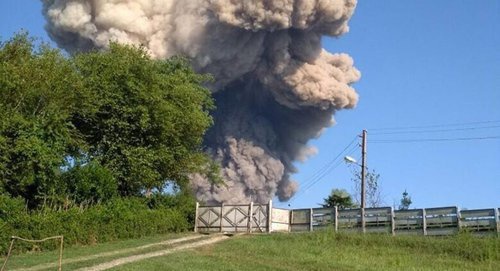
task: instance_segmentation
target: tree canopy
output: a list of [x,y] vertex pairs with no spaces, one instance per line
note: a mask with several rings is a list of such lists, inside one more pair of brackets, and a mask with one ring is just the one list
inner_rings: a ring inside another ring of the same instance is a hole
[[190,173],[208,174],[207,170],[213,169],[210,159],[202,152],[201,145],[204,134],[212,123],[209,112],[214,106],[209,90],[202,86],[210,77],[194,73],[186,60],[177,57],[167,60],[152,60],[143,48],[114,44],[107,51],[95,51],[66,56],[57,49],[52,49],[45,45],[37,46],[27,34],[20,34],[6,42],[0,43],[0,193],[23,197],[33,203],[53,197],[86,198],[98,195],[105,198],[115,194],[124,195],[138,195],[155,188],[162,190],[165,184],[173,182],[180,187],[186,187]]
[[353,201],[352,197],[346,190],[342,189],[333,189],[328,197],[323,199],[324,203],[323,202],[322,207],[327,208],[334,207],[338,207],[339,209],[352,208],[356,207],[356,204],[353,203]]
[[409,209],[412,202],[411,196],[409,196],[409,194],[406,190],[402,193],[402,197],[400,201],[399,210],[407,210]]

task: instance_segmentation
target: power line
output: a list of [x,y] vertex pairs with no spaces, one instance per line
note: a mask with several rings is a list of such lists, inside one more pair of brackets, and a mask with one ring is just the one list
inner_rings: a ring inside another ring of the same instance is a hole
[[352,142],[348,145],[332,160],[328,163],[326,167],[325,166],[320,170],[313,175],[314,177],[310,179],[298,193],[293,196],[293,198],[288,203],[292,203],[306,192],[312,187],[320,181],[329,174],[343,162],[343,159],[338,160],[344,155],[350,155],[360,146],[356,145],[352,145],[357,138],[356,136]]
[[295,194],[289,202],[291,205],[294,201],[301,196],[311,188],[329,174],[343,162],[343,159],[338,160],[344,155],[342,154],[348,155],[352,154],[359,146],[357,145],[353,145],[357,138],[356,136],[338,155],[319,170],[311,177],[306,182],[303,187],[299,192]]
[[439,129],[435,130],[435,129],[430,130],[410,131],[403,131],[383,132],[378,132],[370,133],[370,135],[381,135],[400,134],[404,134],[425,133],[438,133],[442,132],[459,131],[467,131],[474,130],[487,129],[500,128],[500,125],[495,125],[497,126],[493,126],[473,127],[462,128],[446,129]]
[[460,123],[437,124],[432,125],[412,126],[387,127],[381,128],[375,128],[367,129],[370,131],[376,131],[397,130],[405,130],[412,129],[433,128],[451,127],[464,126],[468,126],[472,125],[485,124],[500,123],[500,120],[492,120],[488,121],[480,121],[476,122]]
[[[312,187],[317,183],[323,179],[323,178],[329,174],[336,168],[341,164],[343,163],[343,159],[341,159],[337,161],[337,163],[322,174],[317,177],[315,181],[311,183],[307,186],[304,188],[304,192],[311,188]],[[354,146],[344,155],[351,155],[358,147],[359,146]]]
[[355,143],[357,139],[357,136],[350,141],[350,142],[338,155],[328,162],[321,168],[314,173],[312,173],[314,174],[305,180],[304,185],[308,185],[310,181],[311,182],[314,181],[318,176],[322,174],[329,169],[332,165],[342,154],[343,153]]
[[472,137],[450,138],[436,138],[414,139],[392,139],[382,140],[384,139],[378,140],[370,140],[370,143],[405,143],[426,142],[437,142],[458,141],[463,141],[484,140],[489,140],[500,139],[500,136],[488,136],[484,137]]
[[308,190],[320,181],[327,175],[330,173],[341,164],[343,160],[342,159],[338,160],[337,159],[340,158],[343,153],[347,155],[351,154],[354,150],[356,150],[358,146],[355,145],[351,147],[351,148],[348,152],[341,152],[336,158],[336,162],[335,160],[334,163],[330,163],[327,169],[318,174],[303,185],[303,188],[295,195],[294,199],[308,191]]

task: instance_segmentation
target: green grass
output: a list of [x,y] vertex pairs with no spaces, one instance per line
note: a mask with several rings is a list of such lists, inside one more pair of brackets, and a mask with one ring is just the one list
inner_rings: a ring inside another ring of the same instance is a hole
[[313,233],[258,235],[236,237],[218,244],[193,251],[182,252],[118,267],[112,270],[242,270],[254,271],[259,270],[483,270],[500,270],[500,238],[479,238],[464,234],[458,236],[446,237],[403,236],[345,234],[336,234],[330,231]]
[[[404,236],[346,234],[340,234],[329,231],[322,232],[289,234],[260,234],[236,236],[216,244],[194,250],[188,250],[117,267],[111,270],[252,270],[421,270],[500,270],[500,238],[480,238],[465,234],[447,237]],[[183,236],[179,234],[171,234],[83,247],[74,247],[64,250],[64,259],[70,259],[145,245]],[[57,261],[57,251],[19,255],[15,256],[9,261],[8,270]],[[112,256],[64,265],[62,270],[72,270],[106,262],[117,258],[140,253],[136,251]],[[140,251],[142,253],[169,248],[169,246],[159,246]]]
[[[79,258],[119,250],[125,250],[149,244],[186,236],[187,234],[173,234],[168,234],[145,237],[138,239],[132,239],[99,244],[91,246],[74,246],[69,248],[65,248],[63,252],[63,260]],[[59,251],[50,251],[46,252],[39,252],[27,253],[19,255],[14,255],[9,258],[7,266],[7,270],[32,267],[37,265],[58,263]],[[63,264],[63,270],[72,270],[78,268],[105,262],[121,257],[137,254],[138,252],[127,252],[107,257],[101,257],[94,259],[67,264]],[[165,249],[165,246],[158,246],[139,251],[141,253],[145,253],[160,249]],[[4,263],[5,257],[1,257],[0,260],[0,266]],[[54,270],[54,268],[47,268],[47,270]]]

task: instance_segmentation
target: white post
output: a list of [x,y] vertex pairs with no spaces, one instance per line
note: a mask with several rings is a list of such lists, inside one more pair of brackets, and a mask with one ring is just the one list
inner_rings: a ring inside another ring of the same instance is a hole
[[394,210],[391,206],[391,215],[390,213],[391,219],[391,234],[394,235],[395,235],[395,217]]
[[365,213],[365,209],[363,206],[361,209],[361,216],[362,232],[364,233],[366,232]]
[[221,203],[220,209],[221,207],[220,214],[220,218],[219,216],[220,222],[220,232],[223,232],[223,218],[224,214],[223,213],[224,203]]
[[497,236],[500,236],[500,208],[495,208],[494,210],[496,226]]
[[253,214],[253,202],[254,201],[250,202],[249,209],[248,217],[247,232],[250,233],[252,232],[252,228]]
[[423,229],[423,234],[424,236],[427,235],[427,227],[426,212],[425,207],[423,210],[422,208]]
[[334,208],[334,217],[333,215],[334,221],[334,231],[337,232],[338,232],[338,208],[336,205]]
[[457,205],[456,209],[457,223],[458,232],[460,232],[462,224],[461,222],[461,218],[460,209]]
[[268,233],[271,233],[272,231],[272,221],[273,223],[272,216],[272,209],[273,211],[272,204],[272,200],[269,200],[268,207],[268,217],[267,215],[268,222],[267,220],[268,224]]
[[196,202],[195,216],[194,227],[194,231],[195,233],[198,232],[198,223],[199,207],[199,202]]
[[310,208],[310,216],[309,220],[310,218],[309,224],[310,230],[312,233],[313,229],[313,210],[314,209]]

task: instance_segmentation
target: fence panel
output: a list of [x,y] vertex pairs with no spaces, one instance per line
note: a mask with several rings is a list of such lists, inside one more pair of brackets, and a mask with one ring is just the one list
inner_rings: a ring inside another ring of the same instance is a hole
[[221,206],[202,206],[198,208],[197,223],[197,231],[202,232],[221,232]]
[[497,229],[496,230],[497,225],[496,218],[496,209],[480,209],[478,210],[461,210],[460,215],[460,224],[463,229],[469,232],[482,235],[487,234],[492,234],[496,233]]
[[442,207],[440,208],[426,208],[425,211],[426,225],[426,229],[427,235],[448,235],[457,234],[459,230],[458,217],[457,215],[458,209],[457,207]]
[[253,205],[252,220],[251,227],[252,227],[251,231],[254,232],[268,232],[268,209],[267,205]]
[[290,231],[290,223],[291,225],[290,216],[291,211],[289,210],[276,208],[272,208],[272,231],[282,232],[286,232]]
[[248,222],[250,209],[250,205],[230,205],[228,206],[223,206],[222,216],[223,216],[221,227],[222,227],[221,232],[244,232],[248,231]]
[[345,209],[343,210],[339,210],[337,220],[338,218],[338,230],[341,231],[345,231],[349,232],[354,231],[362,231],[362,221],[361,219],[362,213],[361,209]]
[[336,209],[334,208],[316,208],[312,209],[312,213],[313,211],[312,217],[313,221],[312,222],[313,230],[318,230],[322,229],[333,228],[335,224]]
[[394,211],[395,235],[415,235],[424,234],[424,222],[423,209],[415,209],[413,210],[400,210]]
[[311,230],[310,225],[311,227],[311,210],[313,209],[294,209],[296,210],[291,210],[291,222],[290,229],[292,232],[299,231],[309,231]]
[[376,233],[392,233],[392,208],[388,207],[382,208],[365,208],[365,232]]

